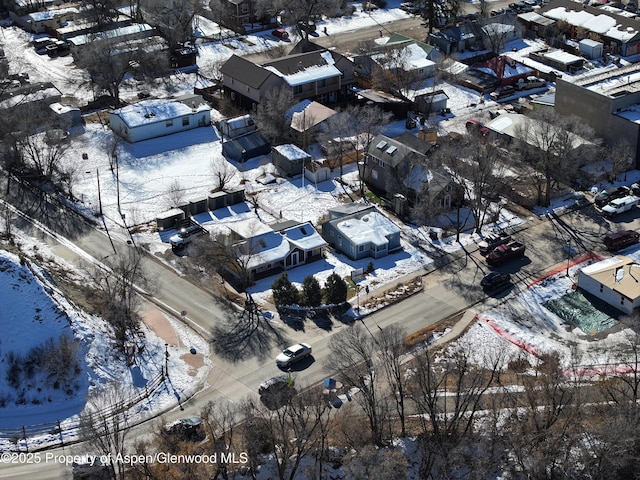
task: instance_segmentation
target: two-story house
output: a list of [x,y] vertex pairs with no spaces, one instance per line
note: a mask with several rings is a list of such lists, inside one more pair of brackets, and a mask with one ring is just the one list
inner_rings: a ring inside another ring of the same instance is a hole
[[333,103],[347,96],[354,82],[353,62],[335,51],[319,50],[311,52],[290,55],[259,65],[234,55],[221,67],[222,79],[225,92],[233,102],[248,109],[254,109],[270,91],[282,88],[290,90],[295,100],[311,99],[323,103]]
[[411,204],[417,201],[421,195],[427,194],[431,203],[442,209],[451,208],[455,187],[449,175],[443,169],[434,167],[430,163],[427,156],[434,144],[420,139],[413,135],[407,133],[396,139],[382,135],[376,136],[370,145],[365,155],[364,170],[363,174],[365,182],[372,188],[380,192],[385,196],[390,198],[397,194],[403,194]]

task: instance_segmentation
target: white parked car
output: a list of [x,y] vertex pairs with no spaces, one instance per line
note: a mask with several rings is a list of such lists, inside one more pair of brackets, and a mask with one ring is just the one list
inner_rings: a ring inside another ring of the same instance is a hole
[[299,343],[301,344],[296,344],[289,347],[276,357],[276,363],[279,367],[284,368],[288,367],[292,364],[297,362],[311,355],[312,350],[311,346],[305,343]]
[[175,248],[181,247],[187,244],[191,241],[193,236],[203,231],[202,227],[199,225],[192,225],[182,229],[176,234],[170,237],[169,240],[170,244]]
[[640,198],[631,195],[621,198],[613,200],[603,207],[602,210],[603,215],[608,216],[613,216],[630,210],[640,202]]

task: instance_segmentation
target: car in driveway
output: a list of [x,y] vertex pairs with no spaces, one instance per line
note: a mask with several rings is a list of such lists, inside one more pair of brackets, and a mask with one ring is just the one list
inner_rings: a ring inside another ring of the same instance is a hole
[[606,205],[602,209],[602,214],[608,217],[612,217],[630,210],[634,207],[637,206],[640,201],[640,198],[633,195],[629,195],[618,199],[613,200]]
[[594,202],[597,207],[602,207],[613,200],[627,196],[631,193],[629,187],[623,186],[613,187],[602,191],[597,194],[594,199]]
[[310,356],[312,352],[312,348],[309,344],[305,343],[298,343],[300,344],[295,344],[289,347],[276,357],[276,364],[281,368],[286,368],[299,361]]
[[173,248],[181,248],[190,243],[193,237],[204,230],[200,225],[192,225],[181,229],[178,233],[174,235],[169,238],[169,242]]
[[496,272],[492,272],[487,275],[483,277],[480,283],[483,288],[486,292],[495,292],[506,288],[511,285],[511,276],[506,273]]

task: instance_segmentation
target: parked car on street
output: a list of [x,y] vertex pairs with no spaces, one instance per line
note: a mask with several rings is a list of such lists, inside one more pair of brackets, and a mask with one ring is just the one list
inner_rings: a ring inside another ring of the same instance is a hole
[[511,276],[506,273],[496,272],[492,272],[487,275],[483,277],[481,281],[481,285],[486,292],[495,292],[506,288],[511,285]]
[[625,230],[621,231],[607,234],[604,238],[604,243],[608,250],[614,252],[632,245],[638,243],[640,237],[640,233],[632,230]]
[[277,394],[277,393],[293,387],[294,383],[293,379],[287,375],[278,375],[271,378],[261,383],[258,390],[260,395],[271,394]]
[[478,243],[479,250],[482,255],[486,255],[500,245],[510,242],[512,240],[511,236],[504,232],[499,232],[501,233],[486,236],[484,240],[483,240]]
[[637,206],[640,201],[640,198],[633,195],[629,195],[622,198],[617,199],[613,200],[606,205],[602,209],[602,214],[605,216],[612,217],[619,214],[630,210],[634,207]]
[[523,257],[526,249],[525,245],[519,242],[514,241],[509,243],[498,246],[486,256],[487,263],[491,266],[499,266],[513,259]]
[[599,207],[602,207],[611,201],[615,199],[621,198],[626,196],[631,193],[629,187],[623,186],[613,187],[602,191],[597,194],[594,199],[594,203]]
[[312,352],[312,348],[309,344],[305,343],[299,343],[301,344],[296,344],[289,347],[276,357],[276,364],[282,368],[286,368],[299,361],[303,359],[308,357]]
[[183,440],[192,441],[200,441],[205,439],[206,435],[202,429],[202,418],[195,416],[187,418],[184,418],[165,426],[165,430],[168,434],[176,436]]

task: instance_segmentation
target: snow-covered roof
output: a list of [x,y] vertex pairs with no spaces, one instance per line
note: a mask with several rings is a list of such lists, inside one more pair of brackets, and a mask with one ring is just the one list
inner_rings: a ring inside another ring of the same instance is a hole
[[242,258],[249,269],[258,267],[263,265],[280,261],[286,258],[290,250],[290,246],[288,241],[282,234],[271,231],[251,238],[239,245],[239,249],[243,253]]
[[67,8],[62,8],[54,10],[50,10],[41,12],[34,12],[29,14],[28,16],[31,20],[35,22],[44,21],[56,18],[56,17],[68,14],[78,14],[79,10],[74,7],[69,7]]
[[197,112],[211,110],[210,106],[206,104],[201,104],[193,108],[188,106],[181,102],[170,99],[153,99],[151,100],[146,100],[114,110],[111,114],[119,117],[125,124],[131,128],[137,127],[143,125],[166,121]]
[[308,100],[304,100],[291,108],[285,113],[286,118],[291,118],[291,128],[299,132],[303,132],[321,123],[336,113],[334,110],[317,102]]
[[618,255],[618,256],[606,259],[588,266],[582,268],[581,272],[597,281],[612,290],[621,294],[630,299],[634,299],[640,296],[640,284],[638,280],[640,277],[640,265],[632,259],[628,257]]
[[320,52],[320,56],[326,63],[323,65],[311,65],[290,73],[277,69],[278,62],[271,65],[265,65],[264,68],[280,77],[290,86],[298,86],[320,80],[341,76],[342,72],[335,66],[335,60],[329,51]]
[[295,145],[291,144],[283,144],[272,148],[275,150],[287,159],[292,160],[298,160],[310,158],[309,154]]
[[321,236],[309,222],[286,229],[282,232],[283,234],[291,244],[303,250],[308,251],[318,248],[324,247],[328,245],[326,241]]
[[582,10],[582,6],[576,2],[576,10],[569,10],[564,6],[552,8],[543,13],[544,15],[555,20],[562,20],[574,26],[582,27],[591,32],[593,32],[618,40],[623,43],[628,41],[635,37],[639,32],[636,28],[629,26],[623,27],[612,15],[604,14],[592,14],[586,10]]
[[96,33],[74,36],[67,41],[75,46],[79,46],[96,41],[113,38],[114,39],[140,33],[153,31],[155,29],[147,24],[136,24]]
[[408,65],[415,69],[428,68],[434,66],[435,62],[427,58],[427,53],[418,45],[414,43],[414,44],[407,45],[404,49],[407,53],[406,61]]
[[274,231],[269,226],[254,217],[250,217],[248,218],[243,218],[239,220],[231,222],[227,222],[226,226],[240,237],[246,239]]
[[359,218],[351,218],[336,223],[336,228],[355,244],[359,245],[371,243],[377,245],[384,245],[388,243],[387,236],[392,234],[399,233],[400,229],[392,222],[378,212],[370,212]]
[[552,50],[554,51],[547,52],[542,54],[544,57],[555,61],[561,63],[566,64],[570,64],[576,62],[580,62],[584,61],[582,57],[574,55],[568,52],[561,50]]

